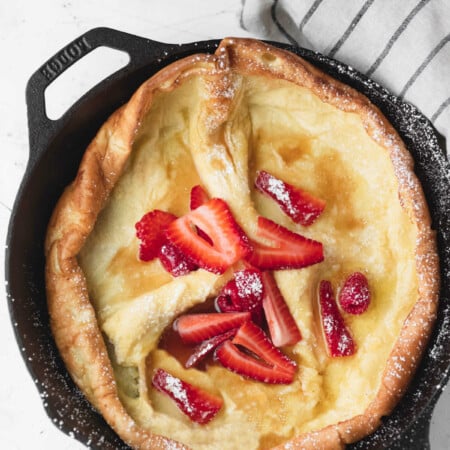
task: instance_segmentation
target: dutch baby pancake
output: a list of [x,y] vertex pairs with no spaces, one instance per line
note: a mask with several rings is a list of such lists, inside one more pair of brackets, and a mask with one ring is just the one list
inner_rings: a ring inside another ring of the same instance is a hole
[[107,120],[85,152],[75,181],[65,190],[53,213],[46,240],[46,280],[52,331],[69,373],[87,398],[125,442],[134,448],[251,449],[284,448],[339,449],[372,433],[401,398],[419,362],[435,320],[438,298],[439,272],[435,238],[422,188],[413,171],[413,160],[399,136],[379,110],[361,93],[335,80],[296,55],[255,40],[224,38],[214,54],[196,54],[172,63],[146,81],[127,102]]

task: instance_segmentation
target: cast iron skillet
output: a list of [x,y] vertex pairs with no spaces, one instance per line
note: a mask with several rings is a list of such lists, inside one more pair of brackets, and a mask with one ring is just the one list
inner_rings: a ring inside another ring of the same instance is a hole
[[[32,75],[27,87],[26,96],[28,112],[30,152],[28,165],[12,212],[7,240],[6,263],[6,274],[9,308],[18,343],[27,366],[41,395],[48,416],[61,430],[94,449],[124,449],[128,448],[93,409],[73,383],[61,360],[50,332],[45,293],[43,243],[49,217],[62,190],[74,179],[82,154],[97,130],[114,110],[127,101],[139,85],[163,66],[185,56],[199,52],[213,52],[219,43],[215,40],[179,45],[164,44],[107,28],[99,28],[89,31],[65,47]],[[387,91],[346,65],[307,50],[283,44],[273,43],[302,56],[326,72],[359,90],[371,99],[383,112],[399,132],[416,160],[416,172],[424,187],[437,233],[441,263],[442,283],[438,320],[427,352],[409,390],[392,415],[383,420],[383,425],[377,432],[358,443],[351,445],[350,449],[423,449],[428,448],[428,425],[432,408],[448,379],[450,368],[450,169],[438,141],[439,137],[426,118],[412,106],[391,95]],[[45,112],[44,91],[52,81],[80,58],[101,45],[127,52],[131,58],[129,64],[103,81],[84,96],[57,121],[48,120]]]

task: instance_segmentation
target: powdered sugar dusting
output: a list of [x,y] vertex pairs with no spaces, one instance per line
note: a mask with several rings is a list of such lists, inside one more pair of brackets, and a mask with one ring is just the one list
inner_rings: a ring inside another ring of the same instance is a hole
[[289,193],[286,188],[285,183],[271,176],[268,181],[268,189],[271,194],[275,196],[275,198],[284,203],[293,216],[296,212],[294,207],[293,207]]
[[192,414],[193,410],[189,400],[186,391],[183,386],[181,380],[178,379],[172,376],[168,375],[165,380],[165,384],[166,389],[170,391],[174,398],[179,402],[183,404],[185,409]]
[[239,287],[238,293],[240,297],[246,298],[255,295],[261,296],[263,293],[263,286],[261,278],[259,274],[255,272],[247,271],[238,271],[235,275],[235,280]]
[[279,180],[274,177],[270,177],[268,180],[268,191],[279,203],[283,205],[283,208],[288,215],[293,218],[297,219],[301,212],[301,219],[302,223],[308,224],[314,220],[311,220],[317,216],[317,212],[304,207],[300,211],[299,204],[293,202],[292,193],[288,189],[286,184],[281,180]]

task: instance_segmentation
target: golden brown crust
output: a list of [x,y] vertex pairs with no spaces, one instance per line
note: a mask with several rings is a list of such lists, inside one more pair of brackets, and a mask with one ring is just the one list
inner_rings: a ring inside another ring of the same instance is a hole
[[[389,152],[399,183],[399,198],[411,221],[417,224],[416,264],[419,281],[418,301],[410,313],[386,365],[380,390],[364,414],[318,431],[300,435],[288,443],[294,448],[337,449],[362,438],[378,427],[382,416],[389,414],[404,392],[419,362],[419,357],[427,343],[436,315],[439,284],[436,245],[424,196],[420,185],[413,173],[413,160],[397,134],[378,109],[365,97],[353,89],[338,82],[303,60],[287,52],[254,40],[229,38],[222,41],[215,55],[196,55],[179,61],[166,68],[142,85],[129,102],[110,117],[100,130],[83,157],[77,177],[60,199],[51,220],[46,241],[48,303],[52,329],[56,342],[71,375],[89,399],[121,437],[131,446],[137,448],[164,448],[171,441],[142,429],[128,415],[119,398],[110,361],[87,291],[86,281],[77,261],[77,256],[92,228],[112,189],[123,171],[139,126],[150,106],[156,90],[170,90],[191,74],[202,72],[212,77],[229,69],[242,74],[264,75],[288,81],[308,88],[322,100],[344,111],[357,113],[362,119],[368,134]],[[226,108],[224,96],[211,99],[211,127],[220,126]],[[215,81],[225,83],[224,78],[219,77]]]

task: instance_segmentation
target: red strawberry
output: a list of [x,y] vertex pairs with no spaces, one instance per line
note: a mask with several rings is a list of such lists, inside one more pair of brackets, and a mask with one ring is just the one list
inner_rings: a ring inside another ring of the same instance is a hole
[[174,376],[162,369],[157,369],[152,379],[152,384],[156,389],[172,398],[180,410],[190,418],[191,420],[200,424],[205,424],[211,421],[217,415],[223,404],[223,399],[191,384],[184,381]]
[[370,303],[371,296],[367,279],[363,273],[355,272],[347,278],[339,294],[339,302],[343,310],[348,313],[359,315],[366,311]]
[[230,311],[249,311],[252,315],[252,320],[256,323],[260,324],[262,320],[262,303],[264,291],[260,271],[256,269],[246,269],[235,272],[234,279],[230,280],[222,289],[216,301],[216,306],[221,312]]
[[258,217],[258,232],[260,236],[273,242],[273,246],[253,242],[253,251],[247,259],[255,266],[263,270],[297,269],[321,262],[324,258],[323,251],[323,247],[321,243],[300,235],[289,230],[264,217]]
[[238,330],[232,342],[243,346],[265,361],[270,364],[284,369],[291,373],[295,372],[296,366],[295,362],[290,359],[285,355],[276,347],[273,344],[263,330],[253,323],[251,322],[246,322]]
[[299,223],[305,226],[311,225],[323,211],[325,207],[324,201],[299,188],[285,182],[264,171],[259,171],[257,177],[255,184],[259,191],[268,195],[277,202],[285,214],[287,214],[294,222]]
[[188,368],[195,366],[210,354],[214,350],[221,344],[226,340],[231,339],[236,333],[238,329],[233,329],[226,332],[213,337],[204,341],[194,348],[193,353],[189,357],[185,364],[185,367]]
[[237,288],[234,280],[230,280],[221,290],[219,294],[216,298],[214,303],[216,311],[224,313],[227,312],[234,312],[241,311],[240,305],[234,303],[233,299],[238,297],[237,294]]
[[[251,247],[246,236],[235,220],[229,208],[223,200],[216,198],[206,203],[182,217],[172,222],[167,229],[166,235],[170,242],[177,247],[190,259],[200,267],[214,273],[221,274],[229,267],[240,259],[248,255],[251,251]],[[209,244],[206,240],[197,234],[195,227],[201,229],[211,238],[213,245]]]
[[177,218],[175,215],[159,210],[154,210],[144,215],[135,225],[136,235],[141,241],[139,252],[139,258],[143,261],[149,261],[157,257],[161,247],[165,241],[165,231],[169,225],[171,223]]
[[[190,198],[190,210],[193,210],[206,203],[210,200],[205,190],[200,185],[196,185],[191,189]],[[206,233],[197,227],[197,234],[204,239],[211,245],[213,245],[212,241]]]
[[189,344],[196,344],[234,328],[237,328],[245,322],[250,320],[251,316],[249,312],[232,312],[228,313],[208,313],[190,314],[181,316],[174,322],[174,328],[179,334],[183,342]]
[[208,195],[201,185],[196,185],[191,189],[190,198],[190,209],[193,210],[206,203],[210,200]]
[[272,384],[288,384],[292,382],[294,377],[294,373],[288,371],[284,368],[269,365],[245,354],[238,349],[230,340],[224,342],[221,346],[217,348],[215,355],[221,364],[228,369],[240,375],[259,381]]
[[332,286],[329,281],[321,281],[319,287],[319,303],[323,330],[331,357],[351,356],[356,352],[356,345],[339,311],[337,304],[335,300]]
[[272,341],[276,347],[280,347],[286,345],[293,345],[302,339],[302,337],[297,325],[279,289],[273,276],[270,272],[264,272],[262,275],[265,293],[263,301],[263,307]]
[[184,255],[178,248],[174,246],[169,242],[165,242],[161,247],[158,255],[161,262],[164,268],[175,277],[186,275],[192,271],[197,269],[197,266]]

